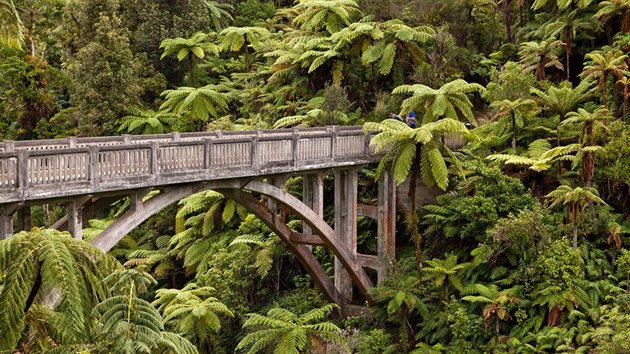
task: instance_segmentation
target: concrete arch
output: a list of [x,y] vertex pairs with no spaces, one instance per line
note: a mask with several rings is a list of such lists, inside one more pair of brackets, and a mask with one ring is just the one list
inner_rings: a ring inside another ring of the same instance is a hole
[[246,181],[235,179],[231,180],[189,184],[166,188],[159,194],[144,202],[138,201],[135,206],[112,224],[92,241],[93,245],[105,252],[109,251],[115,244],[133,229],[165,207],[193,194],[205,189],[213,189],[233,199],[258,217],[276,233],[298,257],[300,261],[321,288],[328,299],[340,305],[347,304],[351,299],[343,298],[312,253],[310,249],[304,245],[295,243],[290,239],[293,232],[287,225],[280,221],[270,209],[245,190],[265,195],[286,206],[304,221],[322,240],[333,252],[343,265],[367,301],[371,303],[374,301],[370,291],[374,285],[349,249],[340,242],[334,230],[318,215],[298,199],[279,188],[262,182],[253,180]]

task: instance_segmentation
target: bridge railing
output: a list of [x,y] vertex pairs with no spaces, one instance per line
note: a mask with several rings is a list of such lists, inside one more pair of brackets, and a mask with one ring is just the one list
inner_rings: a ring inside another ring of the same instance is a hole
[[366,163],[378,160],[369,147],[370,135],[365,135],[360,127],[325,127],[325,128],[216,132],[92,138],[73,138],[37,141],[4,142],[3,150],[0,154],[0,203],[57,197],[196,181],[259,175]]
[[81,147],[98,146],[110,146],[147,143],[154,142],[165,142],[196,141],[206,139],[235,138],[244,138],[263,135],[264,136],[289,136],[295,134],[301,135],[322,134],[328,134],[334,130],[338,132],[360,132],[362,127],[358,126],[327,126],[325,127],[316,127],[296,129],[273,129],[242,131],[222,131],[200,132],[142,135],[130,135],[99,137],[91,137],[81,138],[73,137],[54,139],[31,140],[25,141],[0,141],[0,152],[9,152],[17,150],[44,150]]

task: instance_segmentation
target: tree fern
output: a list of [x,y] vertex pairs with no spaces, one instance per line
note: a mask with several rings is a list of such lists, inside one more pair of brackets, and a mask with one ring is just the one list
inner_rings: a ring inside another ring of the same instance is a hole
[[151,110],[142,110],[135,107],[127,107],[128,115],[121,118],[122,122],[118,130],[120,132],[124,132],[132,134],[161,134],[171,132],[171,126],[175,124],[178,120],[178,115],[165,112],[155,112]]
[[247,354],[253,354],[266,349],[273,349],[273,353],[303,353],[310,349],[312,339],[317,338],[342,345],[347,351],[347,347],[340,335],[341,330],[331,322],[321,322],[337,305],[329,304],[320,308],[314,309],[300,316],[281,308],[274,308],[268,311],[266,316],[253,313],[248,314],[248,318],[242,326],[251,331],[239,343],[236,350],[244,350],[249,348]]
[[0,349],[7,350],[14,349],[24,330],[26,317],[37,300],[56,305],[55,311],[46,313],[59,319],[55,320],[49,317],[51,321],[63,321],[67,324],[59,328],[55,340],[60,343],[84,340],[93,334],[92,320],[89,315],[93,305],[106,296],[108,291],[103,285],[103,274],[115,268],[117,264],[97,249],[82,241],[73,239],[68,233],[62,233],[55,230],[45,230],[35,229],[30,232],[21,232],[8,240],[0,241],[0,272],[5,274],[4,283],[12,285],[3,287],[0,297]]
[[412,96],[403,100],[401,109],[404,114],[413,111],[424,112],[422,125],[443,118],[459,119],[460,117],[467,120],[476,125],[471,109],[472,105],[467,95],[472,92],[485,90],[481,85],[474,83],[469,83],[461,79],[457,79],[445,84],[437,90],[421,84],[409,85],[402,85],[395,88],[391,93],[398,94],[411,94]]
[[194,283],[189,283],[182,290],[172,289],[159,289],[156,293],[156,299],[153,304],[159,306],[158,309],[165,315],[165,321],[174,323],[180,333],[190,338],[194,338],[201,342],[208,342],[212,333],[216,333],[221,327],[221,322],[219,315],[232,317],[233,314],[226,306],[210,295],[216,291],[210,287],[199,287]]
[[273,247],[278,237],[268,238],[260,234],[244,234],[236,237],[230,244],[230,246],[245,245],[253,245],[261,247],[257,250],[254,265],[256,268],[258,275],[263,278],[267,275],[273,264]]

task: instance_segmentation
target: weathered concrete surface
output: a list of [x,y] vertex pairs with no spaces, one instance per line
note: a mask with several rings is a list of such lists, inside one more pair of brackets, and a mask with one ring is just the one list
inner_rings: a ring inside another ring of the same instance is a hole
[[[428,204],[434,204],[437,196],[446,193],[436,186],[429,188],[424,185],[420,178],[418,178],[416,186],[416,199],[418,209],[423,205]],[[409,196],[410,179],[408,177],[403,183],[396,188],[396,207],[403,215],[409,212],[411,208],[411,200]]]

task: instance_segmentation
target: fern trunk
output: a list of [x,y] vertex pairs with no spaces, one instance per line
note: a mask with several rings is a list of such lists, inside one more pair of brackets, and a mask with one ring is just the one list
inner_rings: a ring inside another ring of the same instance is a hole
[[417,212],[416,187],[421,158],[421,151],[422,147],[421,144],[417,144],[413,162],[412,165],[410,177],[410,185],[408,195],[411,202],[411,208],[408,220],[408,225],[415,248],[415,253],[417,261],[417,267],[419,274],[419,279],[422,278],[423,259],[422,252],[422,235],[420,234],[418,226],[419,222]]
[[573,248],[574,250],[577,249],[578,226],[577,224],[578,218],[578,208],[577,204],[573,204],[571,208],[572,209],[573,229],[573,238],[572,236]]
[[511,115],[512,121],[512,148],[515,155],[516,153],[516,119],[514,111],[513,110]]

